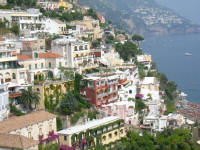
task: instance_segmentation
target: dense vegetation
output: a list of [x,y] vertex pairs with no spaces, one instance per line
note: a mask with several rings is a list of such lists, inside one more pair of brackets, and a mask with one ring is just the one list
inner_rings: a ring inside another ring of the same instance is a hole
[[137,48],[137,46],[131,41],[129,40],[123,44],[121,43],[117,43],[115,46],[116,50],[119,54],[122,59],[126,61],[127,61],[131,58],[137,56],[135,55],[140,54],[143,52]]
[[[167,129],[162,132],[158,133],[156,137],[153,136],[146,132],[142,132],[144,133],[142,135],[137,133],[133,131],[129,131],[127,134],[127,135],[128,136],[121,140],[121,145],[125,146],[124,147],[120,146],[121,150],[198,150],[197,146],[196,145],[192,140],[192,137],[188,129],[178,129],[174,130],[170,129]],[[116,145],[115,144],[114,150],[118,149]]]
[[157,76],[160,82],[160,89],[165,92],[165,94],[164,99],[165,97],[165,102],[167,105],[167,112],[165,113],[169,114],[168,113],[176,111],[176,109],[174,105],[175,101],[177,97],[177,92],[176,94],[177,87],[176,83],[172,81],[169,81],[165,74],[161,73],[158,73]]
[[15,6],[28,7],[28,8],[33,7],[35,7],[37,2],[37,0],[7,0],[8,6],[13,6],[11,7]]
[[63,97],[60,104],[59,110],[62,114],[66,115],[70,115],[81,110],[82,108],[85,109],[92,107],[90,106],[92,105],[79,94],[81,89],[85,86],[85,84],[81,84],[81,83],[83,79],[83,77],[81,75],[77,74],[75,74],[74,81],[74,89],[72,90],[68,89],[68,91]]
[[66,22],[70,22],[76,20],[82,20],[84,16],[90,16],[94,18],[94,19],[98,19],[96,12],[92,9],[88,9],[86,13],[84,13],[84,14],[78,11],[73,12],[69,12],[65,11],[61,6],[58,11],[47,10],[49,11],[42,9],[44,8],[40,8],[40,10],[43,14],[44,16],[52,18],[57,18],[61,20]]
[[20,31],[20,30],[18,25],[15,25],[10,28],[7,27],[7,25],[8,21],[6,20],[2,21],[0,21],[0,33],[1,35],[7,33],[15,33],[13,34],[18,35]]

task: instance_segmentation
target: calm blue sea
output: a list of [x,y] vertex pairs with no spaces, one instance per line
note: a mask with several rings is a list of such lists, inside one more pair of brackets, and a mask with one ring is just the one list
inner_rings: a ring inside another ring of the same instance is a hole
[[[159,70],[159,72],[163,72],[164,73],[168,76],[169,80],[175,81],[178,85],[178,88],[188,94],[188,100],[192,101],[193,102],[200,103],[200,34],[190,34],[186,35],[181,35],[162,37],[154,37],[146,39],[145,40],[142,44],[143,51],[152,55],[153,61],[155,61]],[[186,56],[183,54],[187,52],[192,54],[192,56]]]

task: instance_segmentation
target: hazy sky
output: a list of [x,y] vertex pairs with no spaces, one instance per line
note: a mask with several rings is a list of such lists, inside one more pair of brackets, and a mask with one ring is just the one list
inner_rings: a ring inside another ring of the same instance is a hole
[[158,2],[163,5],[168,7],[179,13],[180,15],[184,16],[184,17],[189,19],[196,23],[199,23],[200,25],[200,0],[155,0]]

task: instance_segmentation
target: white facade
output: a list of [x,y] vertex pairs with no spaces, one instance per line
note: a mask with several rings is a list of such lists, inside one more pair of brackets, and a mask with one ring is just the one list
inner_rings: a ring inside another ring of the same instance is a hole
[[85,69],[94,68],[98,67],[94,62],[94,57],[91,53],[90,46],[90,44],[91,43],[82,41],[82,40],[71,37],[64,37],[61,39],[57,39],[53,41],[52,42],[52,52],[57,53],[63,56],[66,62],[65,66],[71,68],[75,68],[79,69],[80,73]]
[[9,95],[8,91],[5,90],[3,86],[0,86],[0,121],[1,121],[8,118],[9,110]]
[[29,9],[26,10],[28,11],[24,11],[8,10],[0,10],[0,19],[4,19],[4,18],[9,21],[9,26],[11,27],[13,25],[18,24],[20,28],[20,30],[28,30],[31,35],[35,35],[36,33],[43,32],[47,32],[44,30],[45,24],[45,19],[39,9],[35,9],[31,8]]
[[15,43],[12,41],[5,40],[1,40],[0,43],[0,84],[5,84],[9,86],[7,87],[18,86],[26,83],[27,79],[26,74],[26,69],[19,65],[18,62],[17,57],[17,53],[19,53],[19,49],[17,49]]
[[67,33],[66,24],[63,22],[59,20],[55,19],[54,20],[52,19],[47,19],[45,23],[45,28],[48,32],[48,33],[53,35],[56,34],[65,34]]
[[146,116],[148,117],[144,117],[143,122],[143,124],[147,126],[151,129],[155,131],[163,131],[167,126],[167,116]]

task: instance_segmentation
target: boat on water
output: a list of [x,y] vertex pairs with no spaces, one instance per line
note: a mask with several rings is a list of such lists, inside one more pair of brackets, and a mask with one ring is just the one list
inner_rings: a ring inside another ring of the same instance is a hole
[[186,57],[187,56],[192,56],[192,54],[190,53],[184,53]]

